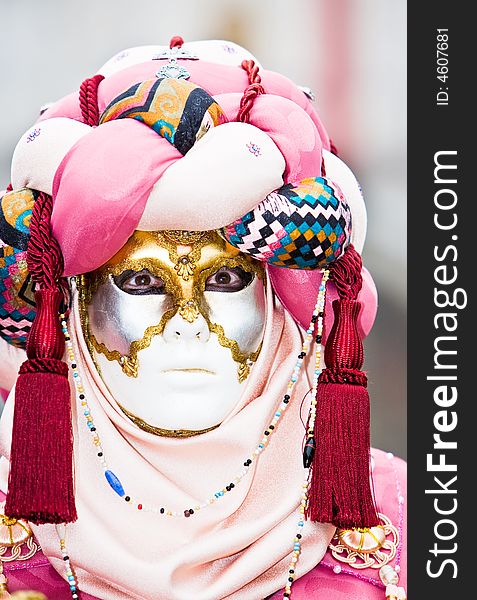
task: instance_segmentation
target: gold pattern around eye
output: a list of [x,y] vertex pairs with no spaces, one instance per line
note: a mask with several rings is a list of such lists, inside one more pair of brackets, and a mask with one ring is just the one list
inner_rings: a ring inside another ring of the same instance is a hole
[[198,317],[200,313],[199,309],[195,300],[187,300],[182,302],[179,308],[178,312],[181,317],[185,320],[190,323],[194,322]]
[[217,428],[221,424],[218,424],[208,428],[200,430],[196,430],[174,429],[175,430],[166,429],[154,426],[146,422],[132,413],[130,412],[118,403],[118,405],[124,414],[141,429],[147,432],[161,437],[180,438],[185,438],[197,436],[211,431]]

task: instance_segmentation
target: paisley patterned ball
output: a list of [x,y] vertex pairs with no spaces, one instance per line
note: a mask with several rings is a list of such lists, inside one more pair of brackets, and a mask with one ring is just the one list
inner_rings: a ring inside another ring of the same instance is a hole
[[351,211],[340,189],[332,182],[322,177],[302,179],[297,185],[289,184],[270,194],[253,210],[230,225],[222,229],[221,233],[231,245],[259,260],[265,261],[275,266],[299,269],[312,269],[321,268],[339,258],[350,241],[351,233]]
[[0,200],[0,336],[14,346],[24,348],[26,344],[26,339],[36,312],[31,281],[26,262],[26,253],[29,236],[29,227],[33,206],[38,193],[26,188],[5,193]]

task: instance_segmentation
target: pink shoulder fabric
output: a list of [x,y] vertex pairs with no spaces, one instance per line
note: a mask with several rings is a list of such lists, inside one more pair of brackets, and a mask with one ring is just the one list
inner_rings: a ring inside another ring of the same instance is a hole
[[[378,570],[369,568],[359,570],[347,567],[344,563],[337,561],[328,550],[320,563],[311,571],[293,583],[293,600],[317,600],[323,598],[327,600],[385,600],[385,587],[379,579]],[[400,541],[395,558],[388,563],[394,568],[399,565],[399,586],[407,588],[407,572],[406,549],[407,545],[406,524],[406,462],[392,455],[373,448],[373,478],[378,511],[388,517],[399,532]],[[269,600],[281,600],[284,592],[280,591],[269,598]]]
[[[379,578],[378,571],[374,569],[359,570],[348,568],[327,552],[320,564],[293,584],[293,600],[317,600],[325,597],[328,600],[384,600],[384,587]],[[399,585],[406,588],[407,581],[406,542],[406,463],[388,453],[373,449],[373,476],[378,510],[387,516],[398,530],[401,539],[396,556],[390,563],[394,568],[399,564]],[[31,560],[23,562],[6,563],[4,567],[11,591],[30,589],[41,591],[51,599],[60,600],[67,600],[71,598],[67,584],[53,568],[40,551]],[[281,600],[284,592],[280,589],[267,600]],[[98,600],[82,591],[80,597],[84,600]],[[0,490],[0,501],[4,499],[4,494]],[[335,572],[336,567],[340,569],[339,573]]]
[[[33,557],[26,561],[15,561],[3,563],[4,574],[7,576],[8,587],[10,592],[29,590],[39,591],[46,595],[49,600],[71,600],[71,593],[68,585],[64,579],[60,576],[40,550]],[[82,600],[99,600],[89,595],[81,591],[81,596]],[[0,489],[0,502],[5,501],[5,495]]]

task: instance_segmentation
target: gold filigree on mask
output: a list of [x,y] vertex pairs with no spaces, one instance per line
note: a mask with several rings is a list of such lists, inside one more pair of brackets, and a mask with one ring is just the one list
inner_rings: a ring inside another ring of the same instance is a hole
[[200,311],[195,300],[187,300],[182,302],[179,308],[178,313],[183,319],[190,323],[194,322],[198,318]]
[[185,438],[192,437],[210,432],[219,427],[220,423],[211,427],[202,430],[166,429],[154,426],[148,423],[139,417],[130,412],[118,403],[118,405],[125,415],[142,430],[157,436],[175,438]]
[[156,232],[157,240],[158,244],[164,247],[168,250],[171,262],[175,263],[174,269],[177,273],[184,281],[188,281],[192,276],[196,267],[196,263],[200,258],[202,249],[204,245],[211,243],[213,238],[210,234],[214,232],[190,232],[178,230],[173,230],[162,232]]
[[[264,267],[260,262],[242,254],[230,246],[213,231],[203,232],[168,231],[166,232],[135,232],[124,246],[113,258],[95,272],[81,276],[77,280],[81,320],[88,348],[94,360],[94,351],[104,355],[109,361],[117,361],[125,374],[129,377],[137,377],[139,366],[138,352],[149,347],[154,336],[162,333],[168,320],[178,313],[186,322],[193,323],[202,314],[211,332],[216,334],[220,345],[230,350],[234,361],[238,362],[238,376],[240,383],[249,376],[251,366],[258,358],[262,344],[253,352],[248,354],[241,351],[238,342],[228,338],[220,324],[212,322],[208,314],[208,308],[203,296],[207,279],[222,267],[232,268],[237,267],[256,275],[265,283]],[[109,350],[104,343],[98,341],[90,330],[88,315],[88,306],[98,287],[110,278],[118,276],[127,270],[136,271],[147,270],[163,280],[165,293],[171,298],[172,307],[162,315],[159,324],[148,327],[141,338],[130,343],[129,352],[125,356],[116,350]],[[150,244],[166,248],[171,263],[175,263],[174,272],[159,259],[143,255],[154,253],[145,251]],[[210,246],[221,253],[196,274],[195,271],[205,246]],[[188,264],[193,266],[190,274],[181,273],[177,263],[181,256],[189,259]],[[99,365],[94,361],[99,372]],[[226,250],[230,255],[224,256]],[[186,254],[179,254],[185,250]],[[177,277],[181,277],[183,284]]]

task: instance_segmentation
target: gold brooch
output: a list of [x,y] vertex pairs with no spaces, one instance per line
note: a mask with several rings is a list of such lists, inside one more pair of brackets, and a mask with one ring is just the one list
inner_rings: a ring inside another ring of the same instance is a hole
[[[30,559],[40,549],[33,539],[32,531],[27,521],[12,518],[0,513],[0,597],[8,593],[7,580],[3,572],[3,563],[15,561],[24,561]],[[0,512],[3,510],[3,502],[0,506]]]

